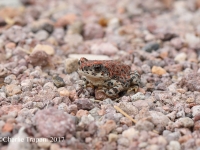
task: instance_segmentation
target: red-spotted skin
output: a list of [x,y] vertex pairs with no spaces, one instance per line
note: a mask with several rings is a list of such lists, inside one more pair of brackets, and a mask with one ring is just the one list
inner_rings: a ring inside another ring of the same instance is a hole
[[95,87],[100,88],[101,88],[104,93],[109,97],[117,97],[120,92],[128,90],[130,88],[135,87],[139,87],[140,83],[140,76],[138,72],[137,71],[133,72],[131,72],[131,67],[120,62],[121,61],[113,60],[86,60],[88,59],[82,57],[79,62],[79,66],[78,73],[81,75],[85,82],[85,84],[89,84]]

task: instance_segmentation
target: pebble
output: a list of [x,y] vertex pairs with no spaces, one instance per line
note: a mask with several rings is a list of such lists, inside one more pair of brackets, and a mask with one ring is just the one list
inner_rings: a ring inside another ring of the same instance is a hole
[[174,59],[176,62],[181,63],[185,61],[187,57],[186,53],[179,53]]
[[69,97],[70,93],[70,91],[63,87],[61,88],[59,88],[58,91],[60,95],[61,96],[65,97]]
[[93,23],[87,23],[83,28],[83,33],[84,39],[89,40],[103,38],[104,34],[104,30],[103,29],[99,24]]
[[148,33],[146,34],[144,39],[146,40],[144,41],[151,41],[155,40],[155,36],[152,34]]
[[31,54],[27,59],[28,62],[34,66],[47,66],[49,63],[49,56],[46,52],[41,50],[38,50],[31,53]]
[[118,135],[114,133],[110,133],[108,136],[108,140],[109,142],[113,142],[117,141],[118,137]]
[[112,130],[116,128],[116,124],[115,121],[111,120],[107,120],[106,123],[100,126],[99,125],[98,134],[99,137],[103,137],[110,133]]
[[49,35],[47,31],[43,30],[39,30],[35,35],[35,39],[36,37],[39,41],[43,41],[47,39]]
[[166,146],[168,143],[166,139],[162,136],[159,136],[157,139],[158,144],[164,146]]
[[12,96],[18,94],[22,93],[21,92],[21,87],[17,85],[13,84],[10,84],[5,87],[6,93],[8,96]]
[[150,52],[158,50],[160,46],[159,43],[155,42],[152,42],[148,43],[141,49],[147,52]]
[[64,27],[69,24],[71,24],[75,22],[77,18],[76,14],[71,13],[67,13],[69,14],[63,15],[63,16],[59,18],[55,24],[56,27]]
[[63,101],[63,97],[55,97],[52,101],[54,105],[58,105]]
[[69,134],[74,132],[75,130],[75,126],[74,122],[72,118],[69,114],[67,114],[62,111],[58,110],[54,108],[49,108],[47,109],[41,110],[36,113],[35,117],[36,127],[39,133],[44,137],[61,137],[66,135],[64,134]]
[[145,99],[145,95],[143,93],[139,92],[137,92],[137,93],[131,96],[131,100],[133,101],[140,100],[144,100]]
[[172,64],[174,65],[166,66],[165,68],[168,72],[177,73],[182,71],[183,69],[183,65],[181,64]]
[[123,146],[128,147],[130,144],[129,140],[126,138],[122,137],[118,139],[117,142],[118,144]]
[[38,140],[38,141],[37,145],[41,148],[47,149],[48,148],[51,146],[51,141],[46,138],[42,138],[42,140]]
[[146,149],[151,150],[159,150],[161,148],[157,145],[153,144],[148,146],[147,145]]
[[78,109],[88,110],[92,110],[90,109],[94,108],[94,104],[88,99],[77,99],[79,100],[75,100],[74,103],[75,104],[76,104]]
[[22,98],[18,95],[12,95],[14,96],[10,97],[11,104],[15,105],[19,103],[21,99]]
[[[0,92],[0,99],[2,98],[2,99],[6,98],[6,93],[2,92]],[[0,101],[1,101],[2,100],[0,100]]]
[[138,113],[138,109],[134,106],[133,106],[131,102],[121,102],[116,105],[129,115],[130,115],[133,116],[131,115],[136,116]]
[[145,73],[150,73],[151,71],[151,69],[149,65],[145,64],[141,66],[142,71]]
[[141,100],[139,100],[132,103],[136,108],[137,106],[138,110],[141,110],[143,108],[149,108],[150,107],[147,101]]
[[78,59],[76,58],[67,58],[64,62],[65,69],[68,74],[69,74],[77,70],[78,68]]
[[176,112],[174,111],[168,114],[167,115],[168,118],[172,121],[174,121],[176,117]]
[[175,123],[178,127],[182,127],[189,128],[194,126],[194,122],[191,118],[187,117],[182,117],[184,118],[179,118]]
[[182,38],[176,37],[178,38],[174,38],[170,41],[172,45],[173,46],[177,49],[179,50],[180,49],[184,46],[184,40]]
[[110,56],[115,55],[118,51],[117,46],[116,48],[113,44],[109,43],[102,43],[100,44],[93,44],[91,47],[91,53],[94,54],[102,54]]
[[200,87],[198,86],[200,83],[200,73],[188,73],[190,74],[186,75],[180,80],[179,85],[182,87],[187,87],[189,91],[200,91]]
[[15,25],[11,27],[7,30],[6,29],[6,33],[5,33],[8,39],[12,42],[17,43],[23,41],[27,38],[27,34],[24,32],[22,27],[17,25]]
[[82,109],[78,110],[78,112],[76,113],[76,117],[81,118],[82,116],[86,116],[90,113],[86,110],[83,110]]
[[6,123],[2,120],[0,120],[0,132],[2,132],[2,129],[5,124]]
[[139,136],[139,131],[133,128],[130,128],[122,132],[122,137],[127,138],[130,142],[134,139],[137,139]]
[[95,94],[94,92],[95,98],[95,99],[100,100],[105,100],[107,97],[107,95],[103,92],[101,90],[95,89]]
[[83,22],[79,21],[76,21],[71,24],[69,25],[68,26],[67,34],[69,35],[72,34],[81,34],[83,31]]
[[71,34],[66,36],[65,35],[64,41],[71,47],[76,47],[82,44],[83,40],[83,37],[79,34]]
[[92,140],[92,138],[90,137],[86,137],[85,140],[86,143],[90,143]]
[[[31,26],[30,24],[32,32],[35,32],[33,33],[37,32],[37,33],[41,31],[46,31],[48,36],[48,33],[52,33],[54,29],[53,24],[50,20],[46,19],[40,19],[36,21],[32,23],[31,22]],[[35,38],[41,38],[39,37],[35,36],[37,37]],[[46,37],[44,40],[47,39]]]
[[198,113],[198,114],[194,116],[194,121],[196,121],[200,120],[200,113]]
[[1,109],[0,110],[3,111],[4,114],[8,114],[9,112],[14,111],[19,112],[21,110],[22,106],[20,105],[5,105],[1,106]]
[[64,36],[65,36],[65,30],[62,28],[55,28],[52,34],[54,38],[58,41],[62,41]]
[[199,131],[200,129],[200,120],[196,121],[194,124],[194,128],[192,129]]
[[[178,36],[177,35],[173,33],[165,33],[162,39],[164,41],[169,41],[174,38]],[[167,2],[167,1],[166,0],[166,2]]]
[[168,117],[162,113],[160,112],[153,111],[149,111],[150,115],[151,115],[152,119],[151,119],[153,124],[156,125],[160,125],[162,127],[166,127],[170,121]]
[[147,147],[148,143],[146,142],[141,142],[138,146],[139,148],[143,148]]
[[73,104],[71,105],[69,105],[68,109],[69,113],[71,113],[75,115],[77,113],[78,109],[77,110],[77,105]]
[[55,143],[52,143],[50,146],[50,150],[61,150],[59,145]]
[[200,38],[195,35],[191,33],[187,33],[185,34],[185,38],[186,42],[190,45],[189,46],[193,48],[197,46],[200,41]]
[[16,78],[17,77],[13,74],[6,76],[4,80],[5,83],[10,84],[14,82],[15,82]]
[[169,145],[167,146],[167,150],[181,150],[181,146],[179,142],[177,141],[170,141]]
[[21,83],[21,87],[22,91],[30,91],[32,88],[33,84],[31,80],[29,79],[24,79],[26,80],[22,80]]
[[157,66],[153,66],[151,71],[152,71],[153,74],[162,75],[166,74],[167,73],[165,69],[161,67]]
[[[82,116],[80,121],[79,124],[79,125],[83,125],[81,124],[86,125],[90,125],[92,121],[93,122],[94,121],[94,117],[90,114],[86,115],[88,116]],[[90,128],[90,130],[91,130],[91,129]]]
[[92,116],[96,119],[99,119],[100,117],[99,113],[97,113],[101,110],[99,108],[95,107],[89,111]]
[[114,30],[120,27],[120,20],[117,18],[113,18],[109,20],[108,25],[108,30]]
[[60,103],[58,106],[58,110],[62,110],[66,112],[68,111],[68,106],[64,103]]
[[14,126],[13,123],[5,123],[2,129],[3,132],[11,132],[12,131]]
[[192,109],[192,114],[194,118],[196,115],[200,114],[200,105],[195,105],[197,106],[193,106]]
[[120,124],[124,124],[128,126],[128,127],[132,126],[132,122],[129,118],[125,117],[121,117],[120,122]]
[[53,78],[53,82],[54,84],[57,88],[65,86],[65,82],[64,82],[63,78],[62,78],[58,76],[54,76]]
[[145,130],[146,131],[152,131],[154,128],[154,124],[148,121],[143,120],[145,121],[141,120],[139,122],[138,120],[135,126],[135,130],[136,129],[139,131]]
[[45,90],[49,90],[53,91],[57,90],[57,89],[52,82],[46,82],[43,86],[44,91]]
[[43,51],[47,54],[50,55],[54,55],[55,53],[55,51],[53,47],[49,45],[42,44],[38,44],[33,48],[32,53],[32,54],[38,51]]

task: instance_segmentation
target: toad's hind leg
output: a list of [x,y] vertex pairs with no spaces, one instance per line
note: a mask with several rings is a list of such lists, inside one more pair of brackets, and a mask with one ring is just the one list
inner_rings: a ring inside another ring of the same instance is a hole
[[137,92],[141,84],[140,74],[136,71],[132,72],[130,74],[131,79],[130,77],[130,87],[128,91],[132,91]]

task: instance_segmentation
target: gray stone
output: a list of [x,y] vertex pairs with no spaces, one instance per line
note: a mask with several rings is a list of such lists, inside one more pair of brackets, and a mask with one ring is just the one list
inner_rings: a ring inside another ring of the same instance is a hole
[[170,120],[167,116],[160,112],[154,111],[149,111],[152,118],[152,123],[153,121],[154,125],[160,125],[166,127],[170,121]]
[[144,120],[141,120],[136,123],[135,128],[140,131],[144,130],[149,131],[153,130],[154,128],[154,124],[148,121]]
[[192,109],[192,113],[193,117],[197,115],[198,114],[200,114],[200,105],[195,105],[197,106],[193,106]]
[[173,141],[174,141],[178,140],[181,136],[182,135],[178,132],[171,132],[167,130],[165,130],[163,131],[163,135],[167,140],[168,142]]
[[181,150],[181,147],[179,142],[177,141],[170,141],[169,145],[167,146],[167,150]]
[[126,138],[122,137],[118,139],[117,142],[118,144],[123,146],[128,147],[129,145],[129,140]]
[[175,126],[180,127],[182,127],[189,128],[194,126],[194,122],[191,118],[187,117],[183,117],[185,118],[180,118],[175,122]]
[[39,30],[35,35],[35,38],[39,40],[40,41],[46,40],[47,39],[49,35],[47,31],[43,30]]
[[149,52],[155,51],[159,49],[160,45],[156,42],[149,42],[151,43],[147,43],[143,48],[144,51]]
[[77,70],[78,68],[78,59],[74,58],[67,58],[64,62],[64,64],[66,72],[70,74],[71,73]]
[[137,92],[137,93],[131,96],[131,100],[133,101],[140,100],[144,100],[145,99],[145,95],[143,93],[139,92]]

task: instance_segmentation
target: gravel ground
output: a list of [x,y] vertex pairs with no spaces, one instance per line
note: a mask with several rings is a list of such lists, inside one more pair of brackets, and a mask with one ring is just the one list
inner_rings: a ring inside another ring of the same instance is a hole
[[[14,1],[0,1],[0,18],[0,150],[89,150],[122,150],[126,149],[137,150],[200,150],[200,18],[200,0],[145,0],[145,2],[138,0],[125,0],[121,1],[115,0],[44,0],[40,1],[31,0]],[[78,95],[77,89],[79,85],[75,82],[81,79],[76,71],[78,66],[78,59],[83,56],[89,59],[117,59],[131,66],[132,71],[137,70],[141,75],[142,85],[138,93],[120,97],[117,101],[108,98],[100,101],[94,99],[92,88]]]

